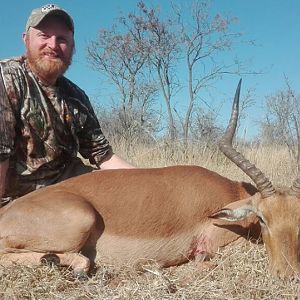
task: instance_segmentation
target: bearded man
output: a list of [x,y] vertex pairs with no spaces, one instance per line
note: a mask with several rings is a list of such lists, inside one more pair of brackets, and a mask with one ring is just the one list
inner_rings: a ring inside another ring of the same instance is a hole
[[87,159],[99,169],[133,168],[133,166],[115,154],[104,135],[88,98],[84,92],[72,82],[63,76],[71,63],[75,47],[74,36],[74,24],[70,15],[64,10],[53,4],[49,4],[33,10],[27,21],[23,38],[26,49],[26,55],[19,57],[0,60],[0,196],[3,201],[14,199],[39,188],[61,181],[70,177],[93,171],[94,167],[85,165],[77,156],[78,152]]

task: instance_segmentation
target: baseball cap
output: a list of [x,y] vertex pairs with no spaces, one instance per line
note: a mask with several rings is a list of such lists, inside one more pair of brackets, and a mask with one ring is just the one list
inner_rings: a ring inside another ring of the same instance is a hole
[[63,18],[66,23],[66,24],[71,30],[74,34],[74,25],[72,17],[64,10],[58,6],[54,4],[48,4],[39,8],[33,9],[27,21],[25,31],[26,29],[26,33],[30,27],[35,27],[39,25],[40,23],[46,16],[53,15],[59,16]]

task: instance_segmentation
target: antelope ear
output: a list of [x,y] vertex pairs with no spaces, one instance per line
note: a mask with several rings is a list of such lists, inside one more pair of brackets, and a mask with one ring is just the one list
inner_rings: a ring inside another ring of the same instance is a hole
[[251,213],[255,213],[255,210],[252,206],[246,205],[239,208],[233,209],[225,208],[220,210],[209,216],[211,218],[224,220],[229,221],[237,221],[242,220],[248,217]]
[[260,193],[256,193],[256,194],[248,198],[233,202],[229,204],[225,207],[214,213],[210,216],[209,217],[211,218],[224,220],[231,221],[237,221],[242,220],[246,218],[252,213],[256,213],[257,211],[256,207],[258,202],[261,198],[261,197]]

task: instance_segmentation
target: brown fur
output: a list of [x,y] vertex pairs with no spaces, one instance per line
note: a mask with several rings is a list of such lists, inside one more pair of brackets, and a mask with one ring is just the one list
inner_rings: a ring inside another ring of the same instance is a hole
[[225,220],[234,221],[243,220],[253,213],[259,217],[260,221],[262,236],[264,242],[268,253],[270,269],[271,273],[278,277],[283,278],[298,276],[300,273],[300,263],[299,259],[300,255],[300,199],[295,195],[290,195],[287,188],[277,190],[272,194],[264,198],[258,193],[244,201],[242,205],[235,205],[237,202],[230,204],[230,209],[226,208],[222,209],[214,214],[213,217]]
[[263,237],[267,250],[269,258],[271,272],[275,275],[283,278],[293,276],[296,274],[300,275],[300,239],[300,201],[297,197],[289,195],[281,190],[274,195],[266,199],[261,200],[254,204],[259,214],[264,217],[264,224],[261,225]]
[[[219,220],[212,220],[207,217],[233,202],[253,195],[257,191],[252,185],[232,181],[204,168],[193,166],[177,166],[164,168],[99,171],[82,175],[31,193],[0,209],[0,251],[4,262],[28,263],[28,255],[22,260],[22,253],[31,253],[35,258],[31,263],[36,263],[47,253],[59,253],[60,263],[72,265],[75,270],[87,271],[89,263],[83,263],[82,258],[76,257],[81,262],[76,265],[76,259],[71,264],[68,256],[64,259],[63,254],[77,253],[81,251],[89,258],[121,264],[136,263],[140,261],[156,260],[162,267],[182,263],[198,255],[205,257],[213,256],[219,247],[226,245],[242,236],[248,237],[250,226],[257,223],[255,217],[232,224]],[[256,237],[259,233],[259,227],[254,227]]]
[[239,200],[241,195],[245,196],[247,193],[239,183],[233,182],[215,173],[203,168],[191,166],[179,166],[159,169],[142,169],[115,171],[96,172],[84,175],[79,178],[74,178],[56,186],[63,190],[69,191],[86,198],[101,215],[107,225],[107,230],[110,234],[127,236],[136,238],[141,237],[151,238],[168,236],[173,233],[182,233],[197,225],[202,220],[221,208],[234,201]]

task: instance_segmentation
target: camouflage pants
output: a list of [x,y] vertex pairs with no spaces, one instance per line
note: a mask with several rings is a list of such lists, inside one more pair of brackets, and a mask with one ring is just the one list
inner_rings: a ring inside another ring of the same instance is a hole
[[41,180],[37,181],[23,182],[9,188],[8,191],[1,200],[1,203],[0,207],[15,199],[35,190],[42,188],[46,186],[60,182],[69,178],[91,172],[96,170],[94,167],[84,164],[80,158],[74,158],[60,174],[54,178]]

